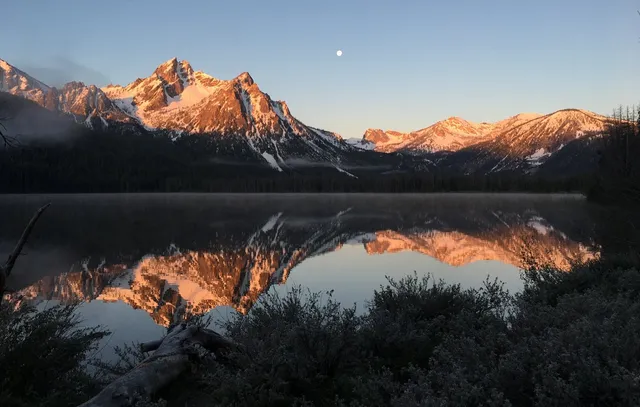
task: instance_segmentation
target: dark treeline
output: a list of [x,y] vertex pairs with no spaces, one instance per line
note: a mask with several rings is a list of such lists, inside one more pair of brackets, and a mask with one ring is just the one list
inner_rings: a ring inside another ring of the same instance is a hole
[[600,246],[601,257],[618,261],[623,258],[625,262],[637,268],[640,264],[640,212],[636,209],[640,203],[640,150],[640,116],[635,109],[625,109],[619,108],[614,114],[615,124],[610,127],[606,136],[602,140],[599,152],[600,156],[598,172],[593,187],[589,190],[588,198],[595,202],[608,205],[617,205],[616,210],[608,210],[600,215],[603,219],[597,223],[598,242]]
[[640,137],[639,132],[640,116],[635,109],[625,109],[619,108],[614,114],[615,123],[609,127],[607,135],[601,141],[599,168],[594,187],[589,191],[589,199],[602,203],[625,205],[640,205],[640,159]]
[[238,152],[229,149],[225,150],[207,138],[192,136],[173,141],[163,136],[142,135],[137,136],[88,132],[72,142],[0,149],[0,192],[9,193],[135,192],[427,192],[450,191],[527,191],[536,192],[581,191],[589,187],[590,177],[559,178],[524,176],[516,174],[475,175],[467,176],[420,172],[399,172],[383,174],[371,171],[353,171],[355,178],[326,167],[306,167],[283,173],[277,173],[253,162],[238,163]]

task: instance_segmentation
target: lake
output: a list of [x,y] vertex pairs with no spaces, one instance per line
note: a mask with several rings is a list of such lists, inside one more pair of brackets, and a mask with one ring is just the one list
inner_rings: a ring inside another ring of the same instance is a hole
[[530,259],[568,271],[574,262],[582,262],[599,256],[594,224],[594,207],[578,195],[477,194],[382,195],[378,194],[339,195],[175,194],[126,194],[118,195],[0,195],[0,256],[6,258],[34,211],[45,202],[52,202],[36,227],[7,284],[25,299],[39,306],[82,300],[80,311],[86,325],[102,325],[113,332],[104,344],[104,352],[125,342],[159,339],[169,324],[195,314],[209,314],[216,319],[228,318],[233,312],[247,313],[268,289],[284,293],[293,285],[301,285],[313,291],[334,290],[334,298],[346,305],[355,304],[362,311],[374,290],[386,282],[386,276],[398,279],[414,272],[468,287],[479,287],[488,276],[502,280],[511,292],[522,288],[519,269]]

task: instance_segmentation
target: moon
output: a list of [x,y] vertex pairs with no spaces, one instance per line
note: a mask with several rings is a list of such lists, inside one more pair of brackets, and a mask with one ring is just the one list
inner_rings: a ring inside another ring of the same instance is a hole
[[338,50],[336,53],[336,54],[339,58],[342,54],[342,50]]

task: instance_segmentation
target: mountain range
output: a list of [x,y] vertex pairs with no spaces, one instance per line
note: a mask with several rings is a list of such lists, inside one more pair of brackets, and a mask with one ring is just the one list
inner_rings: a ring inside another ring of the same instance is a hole
[[[406,133],[389,130],[367,129],[361,139],[344,139],[336,133],[309,126],[296,119],[285,102],[274,100],[259,88],[249,73],[245,72],[230,80],[221,80],[195,69],[186,61],[173,58],[158,66],[149,77],[137,79],[126,85],[109,85],[101,88],[79,82],[70,82],[59,88],[51,87],[5,61],[0,59],[0,92],[4,93],[0,99],[0,117],[10,117],[3,123],[10,135],[51,138],[68,133],[71,123],[102,131],[114,131],[133,135],[147,133],[165,136],[174,141],[186,135],[196,135],[210,138],[217,154],[227,160],[255,164],[273,172],[291,172],[304,167],[324,167],[347,176],[357,177],[357,172],[369,169],[382,172],[395,171],[430,171],[439,170],[463,174],[487,174],[508,171],[523,173],[555,173],[560,163],[565,173],[585,172],[592,161],[576,158],[594,151],[588,147],[591,139],[601,136],[610,121],[607,117],[579,109],[568,109],[546,114],[523,113],[495,123],[473,123],[458,117],[451,117],[420,130]],[[562,160],[553,159],[564,150],[569,151]],[[15,97],[29,100],[36,105],[21,103]]]

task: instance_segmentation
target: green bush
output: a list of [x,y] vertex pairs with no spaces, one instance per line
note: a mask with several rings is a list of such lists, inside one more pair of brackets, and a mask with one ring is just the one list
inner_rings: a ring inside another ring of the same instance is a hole
[[108,333],[97,328],[81,328],[73,306],[56,306],[40,311],[25,306],[15,309],[4,302],[0,307],[0,406],[6,407],[33,406],[76,406],[91,397],[99,388],[99,381],[85,370],[85,361],[96,348],[98,341]]
[[362,317],[356,316],[355,308],[341,308],[339,303],[333,301],[329,292],[324,302],[321,294],[306,293],[300,288],[294,288],[283,298],[271,292],[252,309],[248,318],[238,317],[231,320],[225,325],[228,335],[244,345],[247,351],[237,355],[233,362],[235,369],[215,369],[204,377],[205,382],[220,383],[219,387],[213,390],[213,398],[225,402],[229,405],[289,405],[306,400],[325,400],[345,391],[346,374],[362,369],[363,354],[360,347],[362,339],[359,331],[362,325]]

